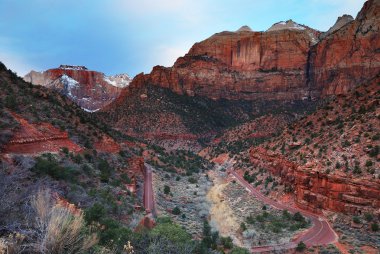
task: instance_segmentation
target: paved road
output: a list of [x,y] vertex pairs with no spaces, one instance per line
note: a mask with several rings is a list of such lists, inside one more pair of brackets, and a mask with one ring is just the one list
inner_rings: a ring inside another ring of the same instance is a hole
[[152,168],[150,165],[146,164],[145,164],[145,170],[144,189],[144,196],[143,201],[145,209],[147,213],[148,214],[153,213],[151,214],[155,216],[155,205],[153,188],[152,183]]
[[308,247],[316,245],[323,245],[333,243],[337,240],[337,235],[331,227],[326,219],[322,217],[312,213],[293,207],[288,206],[277,202],[263,195],[260,191],[255,188],[250,184],[244,180],[244,178],[234,171],[229,170],[229,172],[237,179],[240,184],[244,187],[253,195],[265,203],[275,208],[283,210],[287,210],[293,213],[300,212],[304,216],[308,218],[313,222],[313,226],[300,236],[295,239],[289,243],[276,245],[266,246],[260,246],[252,248],[252,252],[256,253],[276,250],[285,249],[291,249],[296,247],[299,242],[303,241]]

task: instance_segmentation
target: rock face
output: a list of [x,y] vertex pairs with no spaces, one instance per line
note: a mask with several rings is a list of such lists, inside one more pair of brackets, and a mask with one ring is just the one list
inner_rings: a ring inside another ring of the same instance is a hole
[[278,100],[287,100],[302,99],[327,95],[345,93],[361,82],[371,78],[379,72],[380,68],[379,10],[379,0],[370,0],[365,5],[355,20],[351,21],[349,16],[343,16],[327,33],[323,34],[306,26],[298,24],[291,20],[277,23],[265,32],[252,32],[250,28],[244,27],[235,32],[224,32],[218,33],[203,41],[195,44],[185,56],[178,59],[173,67],[167,68],[160,66],[155,66],[150,74],[137,76],[132,82],[138,84],[151,84],[170,89],[179,94],[206,96],[215,99],[223,98],[253,100],[257,99]]
[[284,184],[290,186],[294,190],[296,203],[299,207],[316,212],[321,212],[323,209],[351,214],[362,214],[366,212],[377,214],[380,206],[380,181],[377,179],[354,178],[342,172],[338,172],[334,174],[327,174],[306,166],[302,166],[288,160],[284,157],[280,155],[266,150],[262,148],[254,148],[250,150],[251,161],[255,166],[267,168],[273,174],[281,177]]
[[94,144],[94,148],[99,152],[114,153],[118,153],[120,150],[120,144],[118,144],[115,140],[110,137],[106,135],[103,135],[99,141],[95,143]]
[[370,0],[367,1],[355,20],[350,22],[334,32],[328,35],[311,49],[310,58],[310,86],[322,92],[322,95],[340,94],[344,94],[356,86],[372,78],[378,74],[380,70],[380,40],[379,36],[380,20],[380,0]]
[[30,82],[36,85],[41,85],[58,91],[68,97],[84,109],[91,112],[96,111],[112,102],[116,98],[118,97],[122,89],[128,85],[131,79],[125,74],[107,77],[102,73],[88,70],[86,67],[80,66],[74,66],[62,65],[58,68],[49,70],[42,72],[31,71],[24,78],[25,81]]
[[204,41],[194,45],[186,56],[179,58],[171,69],[159,66],[154,67],[150,75],[139,75],[133,82],[151,84],[171,89],[175,92],[181,94],[205,96],[214,99],[224,98],[229,99],[244,99],[248,100],[259,99],[272,99],[287,100],[307,98],[311,92],[306,83],[306,77],[308,54],[309,49],[319,33],[316,31],[310,32],[306,30],[287,29],[265,32],[252,32],[245,28],[234,32],[224,32],[216,34]]
[[336,31],[340,29],[344,26],[353,21],[355,19],[350,15],[344,15],[340,17],[339,17],[336,22],[327,32],[323,33],[320,35],[320,39],[322,39]]
[[27,120],[16,114],[13,114],[13,117],[17,120],[20,125],[20,127],[16,130],[8,144],[6,145],[4,150],[4,154],[36,154],[50,152],[58,152],[64,147],[68,148],[70,152],[71,151],[76,152],[80,152],[82,148],[70,140],[67,132],[58,129],[48,123],[43,123],[33,124],[28,122]]

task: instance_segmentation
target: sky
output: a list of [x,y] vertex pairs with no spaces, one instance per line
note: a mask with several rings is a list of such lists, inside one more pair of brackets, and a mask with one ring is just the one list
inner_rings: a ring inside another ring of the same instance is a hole
[[41,71],[59,66],[60,64],[83,65],[92,70],[101,71],[108,75],[126,73],[132,76],[142,72],[149,73],[154,65],[171,66],[177,58],[184,55],[195,42],[199,42],[218,32],[225,31],[234,31],[247,24],[255,31],[264,31],[277,22],[292,19],[297,22],[322,31],[328,30],[335,22],[338,16],[349,14],[355,18],[366,0],[0,0],[0,60],[19,75],[23,76],[31,70]]

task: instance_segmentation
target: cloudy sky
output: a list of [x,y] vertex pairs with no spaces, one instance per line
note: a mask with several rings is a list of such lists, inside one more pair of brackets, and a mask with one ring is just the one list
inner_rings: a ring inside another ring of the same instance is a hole
[[366,0],[197,0],[0,0],[0,61],[22,76],[32,69],[39,71],[65,64],[84,65],[91,69],[101,71],[107,74],[127,73],[133,76],[141,72],[150,72],[153,66],[158,65],[171,66],[177,57],[184,55],[194,43],[202,40],[217,32],[226,30],[233,31],[246,24],[256,31],[266,30],[275,22],[291,19],[299,23],[324,31],[334,24],[337,17],[343,14],[351,14],[354,18]]

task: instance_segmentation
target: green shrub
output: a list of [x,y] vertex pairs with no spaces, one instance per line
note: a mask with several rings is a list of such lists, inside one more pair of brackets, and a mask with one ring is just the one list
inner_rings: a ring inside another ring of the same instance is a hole
[[68,155],[69,153],[69,149],[66,147],[62,147],[61,150],[64,154]]
[[87,173],[85,174],[90,175],[92,171],[92,169],[89,165],[85,164],[83,165],[81,166],[83,167],[81,167],[84,173]]
[[193,178],[194,177],[189,177],[188,180],[188,182],[192,184],[196,184],[198,182],[197,179]]
[[172,214],[176,215],[180,215],[181,213],[181,212],[180,208],[176,206],[172,211]]
[[73,158],[73,161],[78,164],[81,164],[83,162],[83,158],[80,154],[76,154]]
[[357,224],[360,224],[361,222],[360,218],[358,216],[354,216],[353,218],[353,222]]
[[380,148],[379,147],[377,144],[376,146],[370,149],[369,152],[369,156],[372,157],[376,157],[379,153]]
[[131,230],[127,228],[120,225],[120,222],[114,220],[109,218],[104,218],[106,219],[102,219],[101,224],[103,225],[103,229],[100,232],[100,244],[104,245],[105,246],[112,246],[118,250],[122,250],[124,244],[128,242],[131,238],[133,234]]
[[16,110],[17,108],[17,101],[15,96],[13,95],[8,95],[5,99],[5,107],[6,107],[12,110]]
[[42,175],[48,175],[57,180],[65,180],[73,182],[75,182],[75,176],[79,173],[72,168],[68,168],[60,166],[58,162],[50,155],[50,156],[46,159],[42,157],[38,157],[36,160],[36,164],[34,166],[31,170],[36,173]]
[[191,237],[183,228],[176,224],[172,223],[163,223],[159,224],[151,230],[150,235],[158,237],[164,237],[176,244],[183,244],[187,243],[191,241]]
[[366,221],[368,221],[369,222],[373,220],[373,215],[369,213],[365,213],[364,218],[365,216]]
[[85,212],[85,219],[88,224],[89,224],[94,221],[100,221],[106,214],[106,209],[101,204],[97,203],[96,203],[91,207],[86,209]]
[[167,195],[171,192],[170,187],[166,185],[164,187],[164,193]]
[[224,248],[228,249],[232,249],[233,247],[233,242],[231,237],[221,237],[220,240],[221,240],[221,244],[222,244]]
[[291,215],[287,210],[283,210],[282,215],[284,218],[288,220],[291,219]]
[[120,178],[127,184],[131,184],[131,180],[128,175],[129,174],[124,173],[120,175]]
[[370,167],[373,166],[373,162],[371,160],[367,160],[365,164],[366,167]]
[[301,241],[302,242],[299,242],[296,248],[296,251],[299,252],[303,252],[306,248],[306,244],[305,243]]
[[245,223],[243,221],[240,225],[240,229],[243,231],[245,231],[247,228]]
[[102,182],[108,182],[112,172],[112,170],[110,166],[106,160],[100,160],[100,162],[98,164],[98,168],[100,171],[100,178]]
[[379,227],[378,223],[372,223],[371,226],[371,230],[375,232],[379,231]]
[[301,222],[305,221],[305,219],[300,212],[296,212],[293,216],[293,219],[296,221]]

